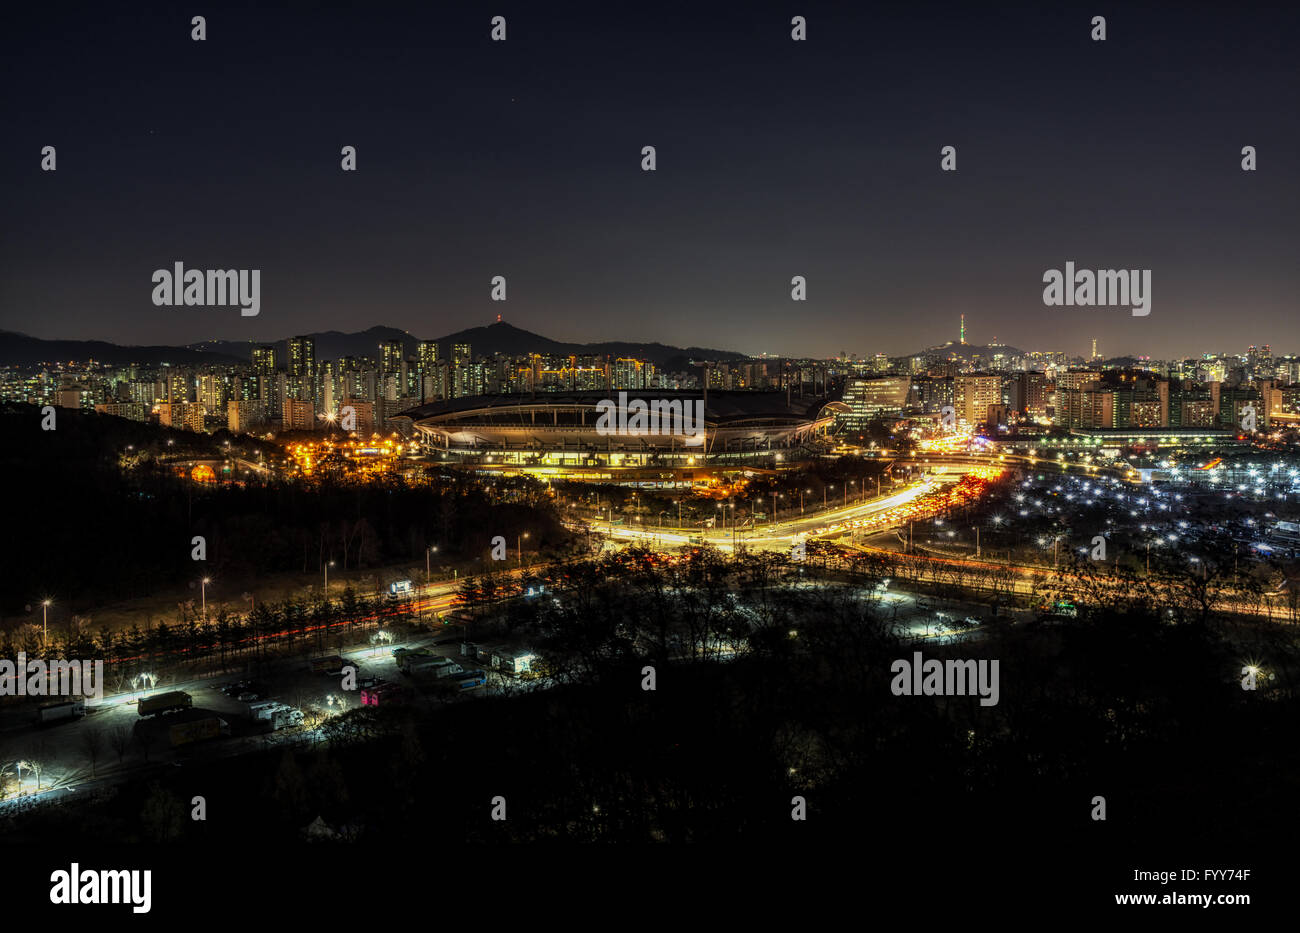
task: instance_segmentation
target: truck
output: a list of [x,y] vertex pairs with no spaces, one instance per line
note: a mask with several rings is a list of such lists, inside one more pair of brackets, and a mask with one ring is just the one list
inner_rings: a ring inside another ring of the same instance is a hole
[[254,720],[265,720],[269,719],[273,710],[283,705],[283,704],[275,700],[260,700],[246,704],[250,718]]
[[397,668],[404,672],[408,672],[411,665],[421,663],[423,659],[435,659],[439,656],[430,648],[426,647],[414,648],[416,649],[399,648],[392,651]]
[[407,689],[401,685],[389,682],[385,682],[361,691],[362,706],[375,706],[397,704],[404,703],[408,695]]
[[339,656],[334,656],[324,657],[315,659],[310,662],[310,668],[312,673],[336,674],[341,673],[342,668],[346,666],[346,662]]
[[426,676],[431,675],[437,678],[442,678],[465,672],[464,668],[450,658],[441,658],[434,662],[420,667],[412,672]]
[[192,708],[192,699],[190,695],[181,691],[174,691],[158,694],[140,699],[137,708],[138,714],[142,717],[147,717]]
[[304,715],[302,710],[290,706],[284,705],[272,712],[270,720],[273,731],[300,725],[303,721]]
[[170,727],[169,734],[172,747],[178,747],[182,745],[230,734],[229,726],[226,721],[216,717],[210,717],[189,722],[176,724]]
[[464,669],[452,659],[436,655],[426,655],[407,659],[402,671],[408,675],[412,676],[440,678],[452,673],[459,673]]
[[42,725],[52,723],[76,719],[85,715],[85,704],[82,698],[68,701],[46,704],[40,707],[37,712],[37,722]]
[[470,671],[463,671],[449,675],[450,682],[456,685],[462,690],[472,689],[486,685],[487,679],[486,672],[479,670],[472,670]]
[[270,722],[273,731],[286,727],[299,725],[303,720],[303,714],[301,710],[280,701],[268,700],[249,704],[249,712],[252,719],[258,722]]

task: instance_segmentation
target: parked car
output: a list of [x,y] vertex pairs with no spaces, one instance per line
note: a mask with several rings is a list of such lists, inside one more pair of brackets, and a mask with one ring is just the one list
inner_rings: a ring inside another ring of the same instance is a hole
[[259,699],[259,696],[256,692],[246,691],[237,695],[237,700],[241,702],[247,702]]

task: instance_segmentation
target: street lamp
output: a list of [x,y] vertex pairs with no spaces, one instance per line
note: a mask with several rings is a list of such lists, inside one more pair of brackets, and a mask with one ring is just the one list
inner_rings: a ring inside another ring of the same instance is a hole
[[42,601],[43,617],[43,648],[48,644],[48,609],[52,602],[51,598]]
[[529,537],[529,533],[525,532],[518,536],[517,537],[517,556],[520,567],[522,565],[522,556],[521,543],[522,539],[526,539]]
[[430,546],[426,548],[426,586],[430,581],[431,574],[430,565],[430,553],[437,553],[438,547],[436,546]]
[[207,619],[206,612],[206,585],[210,582],[210,578],[204,577],[201,581],[201,589],[202,611],[205,623]]
[[328,597],[328,571],[329,567],[333,566],[335,562],[331,560],[324,565],[324,590],[327,599]]

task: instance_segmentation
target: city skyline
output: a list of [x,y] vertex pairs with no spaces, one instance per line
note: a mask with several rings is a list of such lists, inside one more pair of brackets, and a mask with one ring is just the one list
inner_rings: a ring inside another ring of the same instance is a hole
[[[1152,361],[1243,357],[1256,348],[1268,349],[1274,357],[1292,357],[1300,351],[1265,340],[1228,347],[1204,348],[1189,353],[1168,355],[1136,348],[1127,348],[1112,352],[1096,337],[1086,338],[1086,349],[1076,352],[1062,346],[1033,346],[993,335],[987,339],[963,339],[966,331],[965,315],[960,315],[956,339],[942,340],[899,353],[891,353],[876,349],[842,350],[823,356],[813,356],[764,350],[749,352],[731,346],[714,346],[706,348],[711,352],[740,355],[748,358],[837,360],[854,358],[866,360],[878,355],[900,359],[950,347],[975,349],[1007,347],[1030,353],[1062,354],[1070,359],[1081,359],[1085,361],[1127,358]],[[516,330],[550,342],[594,347],[614,343],[661,346],[670,349],[689,349],[686,343],[659,335],[654,339],[640,339],[633,335],[612,335],[580,341],[518,328],[498,315],[496,319],[479,325],[471,324],[459,331],[437,335],[415,333],[383,323],[374,323],[365,328],[349,331],[306,332],[276,336],[229,338],[212,337],[186,344],[141,344],[123,343],[90,337],[42,337],[22,331],[0,329],[0,335],[7,333],[49,342],[106,342],[123,349],[150,348],[203,349],[207,344],[246,345],[250,352],[255,347],[277,345],[301,337],[314,337],[326,332],[354,338],[376,329],[400,331],[417,342],[446,342],[467,331],[504,323]],[[546,356],[546,349],[531,350]],[[15,365],[1,358],[0,365]]]

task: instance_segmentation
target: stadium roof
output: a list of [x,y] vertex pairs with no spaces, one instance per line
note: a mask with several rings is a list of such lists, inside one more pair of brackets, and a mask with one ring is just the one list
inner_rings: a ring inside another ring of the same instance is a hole
[[[641,400],[647,403],[656,400],[696,401],[703,397],[698,390],[647,390],[584,391],[576,392],[542,392],[535,395],[514,394],[464,397],[430,403],[402,411],[395,416],[409,418],[416,422],[463,413],[495,409],[544,409],[561,407],[594,409],[599,402],[609,400],[617,404],[620,392],[626,392],[627,401]],[[784,391],[734,391],[718,390],[709,392],[706,399],[705,422],[716,425],[762,419],[800,421],[816,420],[826,405],[836,403],[830,398],[792,395],[788,405]]]

